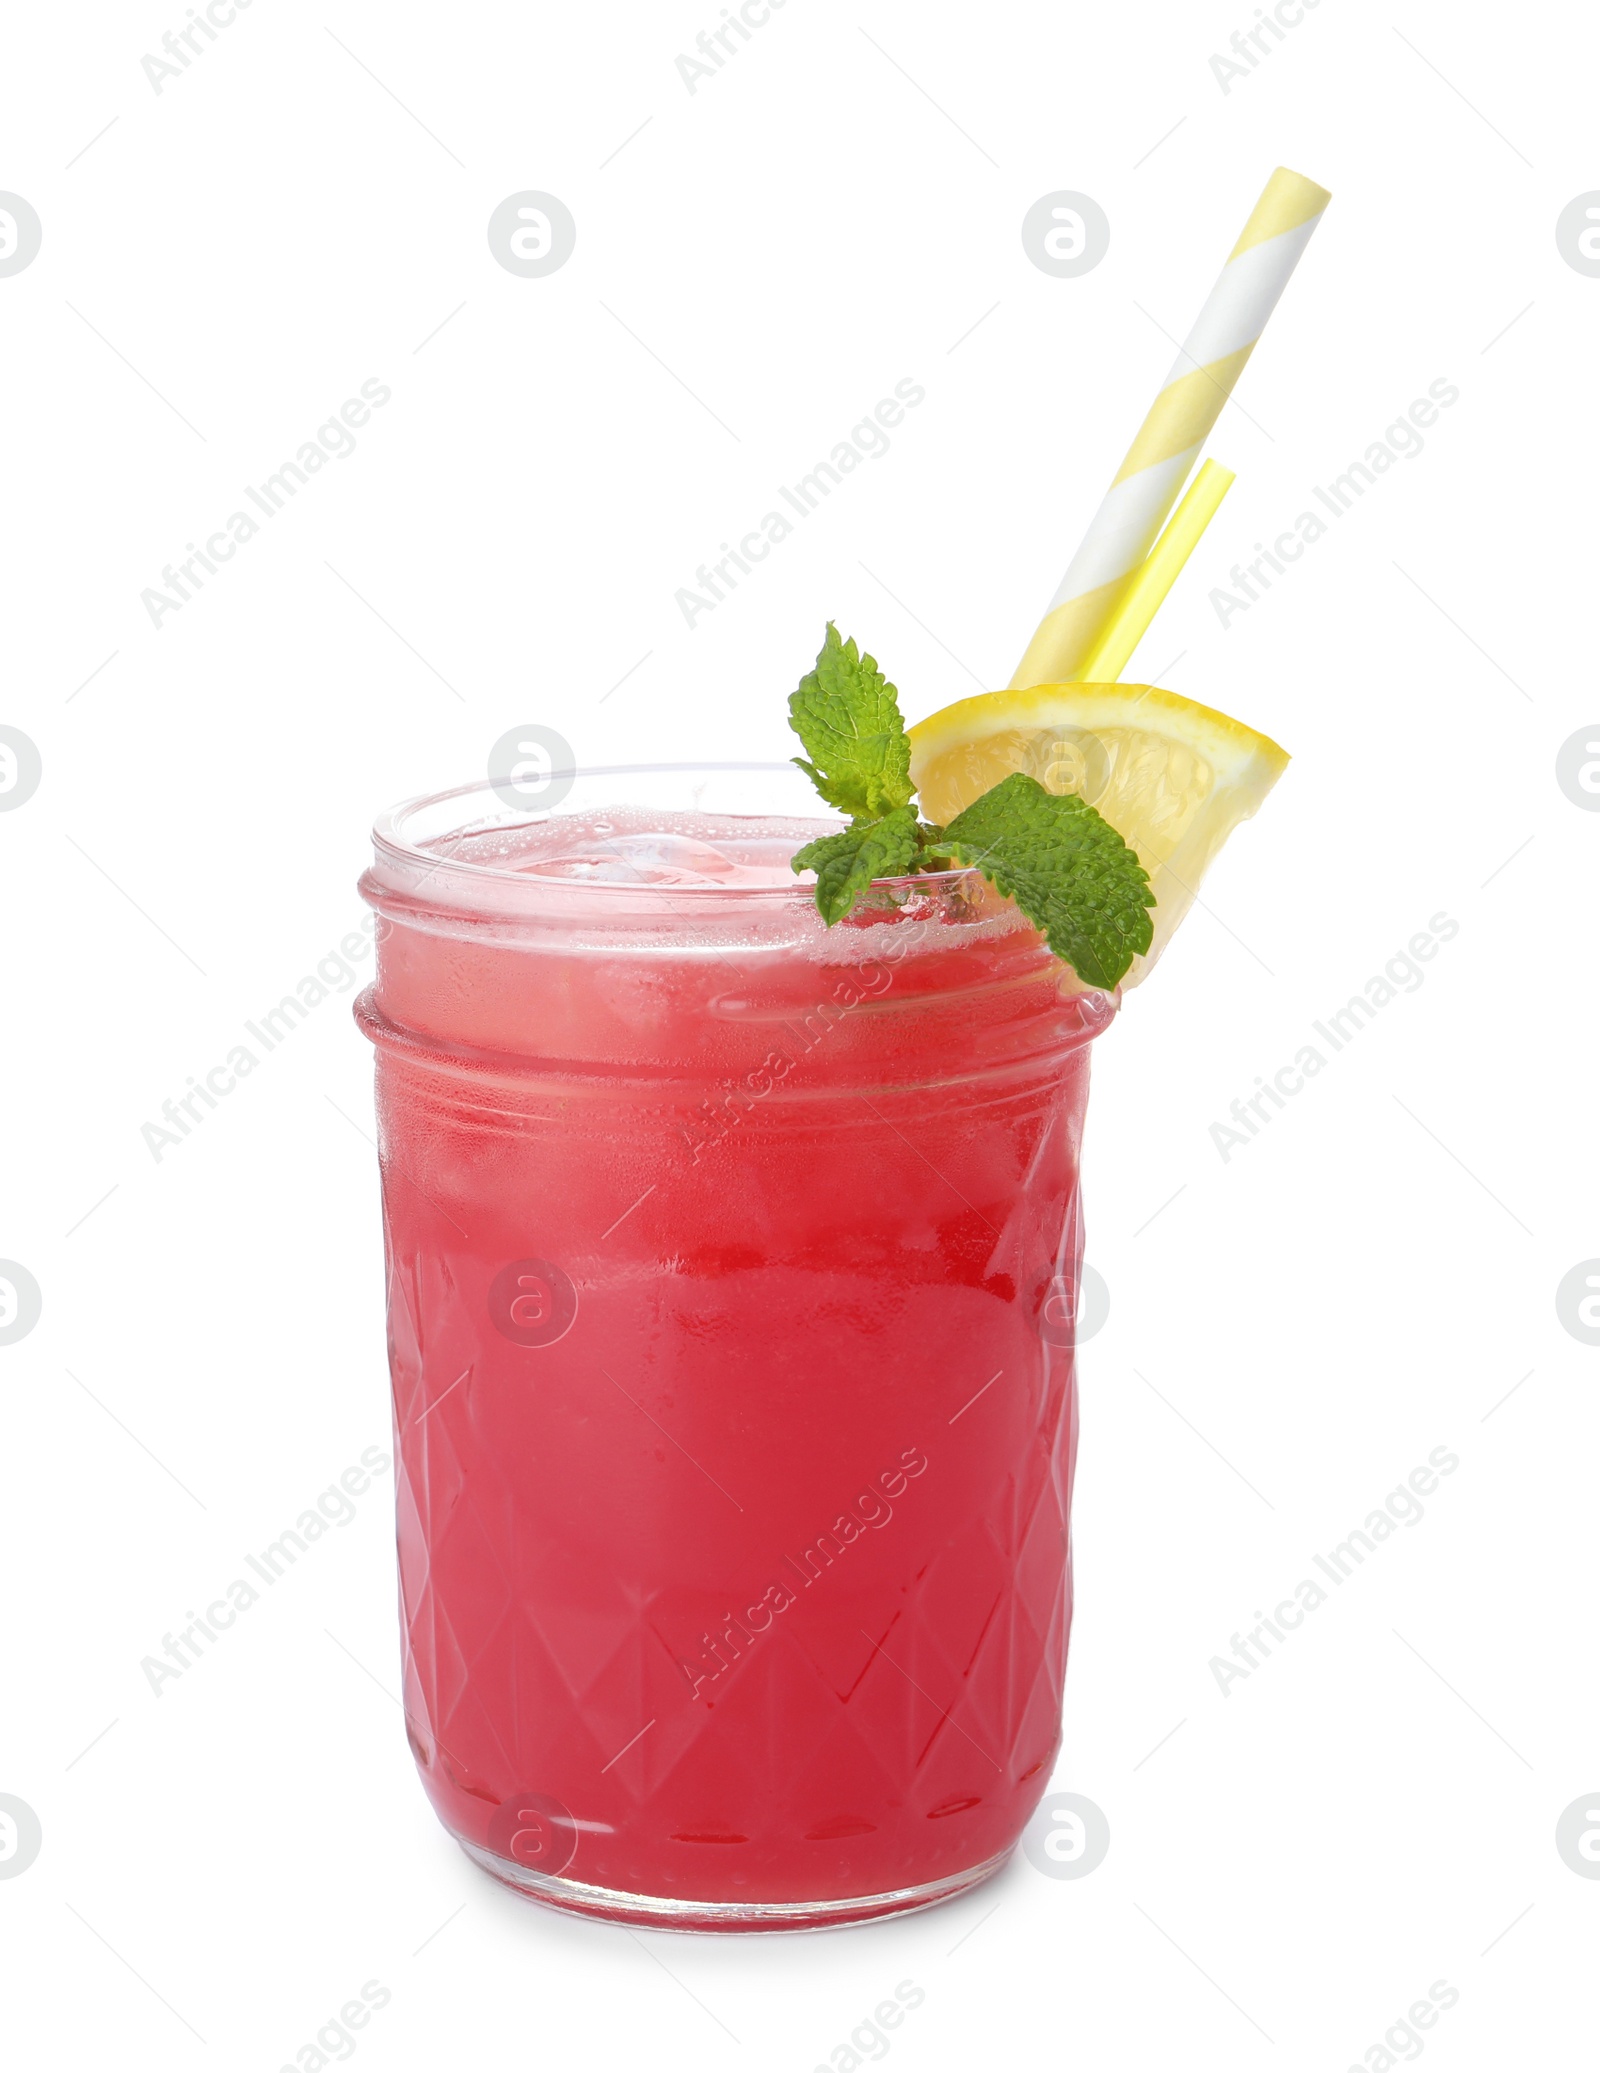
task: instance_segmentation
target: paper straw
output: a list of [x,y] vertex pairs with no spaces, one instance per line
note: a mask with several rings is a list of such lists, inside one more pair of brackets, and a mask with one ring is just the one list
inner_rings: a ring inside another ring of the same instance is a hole
[[1152,550],[1133,575],[1121,599],[1077,673],[1076,680],[1093,684],[1116,682],[1235,478],[1233,472],[1208,458],[1201,468]]
[[1081,679],[1080,666],[1121,598],[1131,574],[1145,558],[1330,198],[1327,190],[1281,166],[1273,173],[1065,575],[1012,680],[1012,688]]

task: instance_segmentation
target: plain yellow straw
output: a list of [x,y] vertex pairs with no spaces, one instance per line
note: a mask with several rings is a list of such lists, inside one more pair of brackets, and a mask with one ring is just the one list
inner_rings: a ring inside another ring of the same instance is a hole
[[1073,674],[1073,681],[1088,683],[1116,682],[1235,478],[1234,473],[1212,460],[1207,460],[1130,584],[1125,595],[1091,651]]

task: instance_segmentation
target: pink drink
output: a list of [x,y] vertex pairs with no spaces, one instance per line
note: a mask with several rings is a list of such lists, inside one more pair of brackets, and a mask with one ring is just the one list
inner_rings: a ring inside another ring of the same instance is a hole
[[594,777],[568,813],[535,821],[479,786],[390,816],[362,889],[382,915],[378,977],[357,1011],[377,1045],[408,1724],[423,1780],[445,1825],[489,1870],[556,1905],[662,1926],[755,1929],[861,1919],[943,1899],[997,1868],[1045,1788],[1057,1747],[1071,1596],[1068,1518],[1076,1429],[1070,1299],[1081,1255],[1077,1186],[1090,1040],[1113,1004],[1073,990],[1032,929],[973,873],[908,881],[878,914],[826,932],[786,859],[826,822],[605,805],[628,794],[690,799],[684,779]]

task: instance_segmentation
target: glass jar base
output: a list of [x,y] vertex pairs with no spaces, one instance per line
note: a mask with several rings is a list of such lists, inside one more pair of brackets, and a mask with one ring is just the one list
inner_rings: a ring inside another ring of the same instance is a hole
[[931,1908],[965,1893],[995,1875],[1012,1855],[1010,1848],[973,1867],[924,1884],[864,1896],[805,1902],[703,1901],[622,1892],[532,1870],[458,1837],[466,1854],[490,1874],[525,1897],[560,1910],[618,1924],[670,1931],[709,1933],[777,1933],[838,1928]]

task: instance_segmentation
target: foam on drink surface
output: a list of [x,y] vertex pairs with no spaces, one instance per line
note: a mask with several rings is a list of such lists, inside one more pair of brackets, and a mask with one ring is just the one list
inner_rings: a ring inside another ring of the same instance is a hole
[[554,815],[514,827],[486,831],[449,842],[451,859],[579,884],[652,886],[666,888],[722,887],[727,889],[789,886],[797,883],[789,861],[799,846],[842,825],[837,819],[711,815],[617,805],[577,815]]

